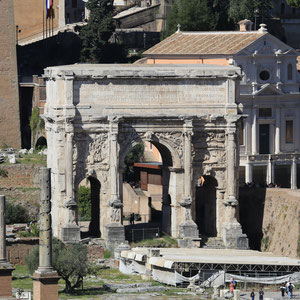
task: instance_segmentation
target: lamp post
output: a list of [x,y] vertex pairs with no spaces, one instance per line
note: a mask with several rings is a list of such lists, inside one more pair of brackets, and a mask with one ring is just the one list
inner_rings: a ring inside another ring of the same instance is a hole
[[257,28],[257,19],[259,16],[259,10],[257,7],[254,11],[254,16],[255,20],[254,25],[254,29],[256,32]]

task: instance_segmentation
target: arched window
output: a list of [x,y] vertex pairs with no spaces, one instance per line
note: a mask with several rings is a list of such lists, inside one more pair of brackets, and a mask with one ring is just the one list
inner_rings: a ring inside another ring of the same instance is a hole
[[292,64],[288,64],[287,72],[288,74],[288,80],[293,80],[293,68]]
[[283,15],[285,12],[285,5],[283,2],[281,5],[281,14]]

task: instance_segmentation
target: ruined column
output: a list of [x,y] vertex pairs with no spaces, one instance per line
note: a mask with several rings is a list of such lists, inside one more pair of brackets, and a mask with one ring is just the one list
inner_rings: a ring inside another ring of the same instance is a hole
[[66,192],[66,199],[64,205],[68,211],[67,222],[62,229],[62,240],[65,242],[78,242],[80,239],[80,228],[77,223],[76,216],[77,204],[75,200],[73,191],[74,187],[73,178],[73,144],[74,130],[73,125],[70,120],[66,119],[66,134],[65,157],[65,170]]
[[51,216],[51,191],[50,168],[40,168],[40,185],[41,189],[40,196],[40,230],[39,253],[39,267],[35,272],[32,277],[33,281],[33,299],[37,300],[41,299],[56,300],[58,299],[58,283],[59,277],[57,273],[52,266],[52,239]]
[[280,138],[281,132],[280,134],[281,126],[281,112],[280,107],[277,107],[276,110],[276,114],[275,135],[275,154],[279,154],[281,150],[280,149]]
[[[183,137],[184,135],[184,197],[180,204],[184,209],[185,214],[184,217],[184,222],[179,225],[179,238],[199,238],[199,232],[196,223],[193,221],[191,213],[192,201],[192,144],[193,128],[192,119],[185,120]],[[189,241],[190,245],[188,245],[184,242],[179,240],[179,247],[191,247],[191,242]]]
[[5,197],[4,195],[0,195],[0,298],[11,299],[12,295],[12,272],[14,269],[11,264],[7,261],[6,254],[6,225],[5,221],[6,217],[6,208]]
[[295,158],[293,158],[291,168],[291,189],[297,189],[297,166]]
[[237,215],[238,202],[237,197],[237,171],[238,167],[236,137],[236,120],[229,117],[227,119],[227,174],[227,192],[226,190],[227,197],[224,202],[225,208],[225,222],[222,227],[223,240],[226,248],[248,249],[248,240],[245,234],[243,234],[241,226],[236,217]]
[[121,219],[123,205],[120,199],[119,194],[118,186],[119,178],[119,172],[118,145],[118,141],[119,123],[121,118],[117,116],[113,116],[109,118],[110,122],[110,132],[109,136],[110,140],[110,181],[111,195],[109,205],[111,209],[111,213],[110,217],[111,223],[106,226],[106,240],[107,248],[113,253],[115,248],[120,244],[125,242],[125,230],[122,224],[122,217]]

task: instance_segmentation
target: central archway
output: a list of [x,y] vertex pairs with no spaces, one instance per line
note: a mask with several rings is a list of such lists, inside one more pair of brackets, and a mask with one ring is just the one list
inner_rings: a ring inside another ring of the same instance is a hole
[[[125,156],[139,143],[143,143],[146,147],[150,145],[159,152],[160,161],[142,161],[134,164],[134,168],[137,173],[135,176],[138,182],[125,182],[122,180],[126,177],[120,171],[120,194],[123,204],[123,211],[125,230],[149,228],[159,228],[159,233],[172,234],[171,213],[171,206],[172,198],[176,198],[175,178],[170,171],[173,165],[173,161],[171,151],[164,145],[158,141],[144,141],[142,139],[133,141],[123,154],[122,152],[120,163],[123,167]],[[131,214],[137,215],[141,217],[133,222],[129,219]],[[130,240],[133,237],[128,236]]]

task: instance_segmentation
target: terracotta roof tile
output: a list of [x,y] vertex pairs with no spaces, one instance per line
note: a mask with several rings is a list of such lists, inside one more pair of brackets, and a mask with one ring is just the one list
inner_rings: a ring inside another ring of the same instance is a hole
[[143,53],[145,56],[152,55],[177,55],[181,54],[188,55],[233,55],[268,33],[261,33],[252,31],[254,32],[177,32],[172,35]]

